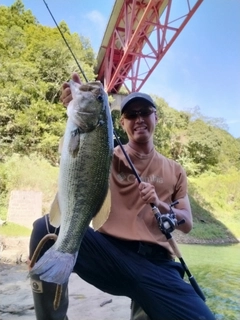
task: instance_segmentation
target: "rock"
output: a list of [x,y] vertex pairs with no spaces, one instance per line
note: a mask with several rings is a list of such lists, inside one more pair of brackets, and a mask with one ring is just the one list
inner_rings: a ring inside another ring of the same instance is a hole
[[15,263],[13,264],[27,263],[28,259],[28,255],[24,252],[20,250],[16,250],[10,249],[12,250],[5,250],[0,253],[0,262],[3,263]]
[[29,242],[29,237],[3,237],[3,235],[0,239],[0,262],[5,263],[10,263],[15,264],[26,263],[28,259],[28,254],[29,248],[28,250]]
[[[113,296],[99,290],[81,279],[74,273],[70,275],[69,286],[69,302],[68,317],[72,320],[79,320],[79,315],[81,315],[81,319],[86,320],[113,320],[111,319],[124,320],[130,318],[130,299],[126,297]],[[30,286],[30,282],[27,276],[28,273],[27,266],[23,265],[0,264],[0,320],[31,320],[36,319],[34,310],[32,293]]]
[[6,220],[4,220],[0,219],[0,226],[6,225],[7,221],[6,223]]
[[25,305],[26,306],[21,306],[14,304],[10,304],[12,305],[5,305],[7,306],[1,305],[0,306],[0,312],[5,313],[16,314],[20,314],[26,312],[28,310],[33,310],[34,308],[33,304]]

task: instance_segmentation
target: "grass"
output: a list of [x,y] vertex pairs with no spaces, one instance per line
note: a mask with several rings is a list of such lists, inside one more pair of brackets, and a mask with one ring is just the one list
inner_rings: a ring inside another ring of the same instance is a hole
[[1,236],[10,237],[26,237],[30,236],[31,232],[31,229],[27,228],[28,227],[21,226],[17,224],[9,222],[6,223],[1,226],[0,227],[0,234]]
[[224,239],[231,237],[239,239],[240,237],[240,196],[239,192],[240,188],[240,173],[237,171],[227,173],[224,175],[204,175],[200,177],[189,179],[189,186],[190,200],[194,218],[194,223],[197,224],[197,228],[194,228],[191,234],[197,237],[206,237],[206,239],[213,239],[218,237]]
[[[218,175],[209,173],[196,178],[189,178],[189,194],[194,222],[194,227],[190,234],[192,236],[201,239],[222,239],[224,240],[240,238],[240,173],[237,169],[233,169],[223,174]],[[44,159],[43,159],[34,154],[29,157],[25,156],[14,155],[4,163],[0,163],[0,219],[6,220],[7,214],[8,198],[10,194],[11,190],[28,190],[41,191],[43,195],[43,203],[42,214],[48,212],[51,203],[57,189],[58,167],[53,167]],[[17,225],[13,223],[7,222],[7,225],[0,227],[0,235],[13,236],[29,236],[31,231],[27,228]]]
[[226,237],[222,235],[225,234],[226,234],[224,228],[219,225],[208,224],[202,223],[197,223],[195,222],[192,230],[190,234],[192,236],[199,239],[210,240],[224,238]]
[[49,211],[49,207],[55,195],[57,190],[58,175],[59,167],[54,167],[45,159],[38,157],[35,153],[29,156],[22,156],[15,154],[4,163],[0,163],[0,217],[2,220],[6,220],[7,206],[9,201],[9,197],[12,190],[25,190],[38,191],[42,192],[42,212],[43,214]]

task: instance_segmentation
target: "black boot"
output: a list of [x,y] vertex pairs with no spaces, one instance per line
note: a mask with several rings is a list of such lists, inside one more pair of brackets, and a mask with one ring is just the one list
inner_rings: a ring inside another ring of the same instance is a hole
[[61,286],[61,292],[56,295],[57,284],[50,283],[40,280],[38,276],[34,275],[31,279],[31,285],[33,296],[35,310],[36,318],[38,320],[68,320],[66,315],[68,307],[68,292],[67,283]]
[[150,320],[150,319],[147,314],[146,314],[137,302],[132,300],[131,303],[131,315],[130,320]]

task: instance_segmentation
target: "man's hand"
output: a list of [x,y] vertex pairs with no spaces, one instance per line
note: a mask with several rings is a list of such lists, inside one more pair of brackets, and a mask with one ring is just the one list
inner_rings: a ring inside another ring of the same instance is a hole
[[[184,219],[185,223],[181,224],[175,227],[185,233],[187,233],[191,231],[193,225],[191,209],[188,196],[187,194],[184,198],[178,199],[178,204],[175,205],[173,210],[176,217],[177,221]],[[143,201],[147,204],[154,204],[159,210],[161,214],[164,214],[169,213],[170,208],[169,207],[170,204],[168,204],[164,202],[159,199],[156,193],[155,188],[152,184],[144,182],[139,183],[139,189],[140,195]]]
[[[69,84],[68,82],[64,82],[62,86],[62,90],[61,94],[60,99],[65,107],[67,107],[69,103],[72,99],[72,96]],[[81,81],[79,75],[77,73],[73,73],[72,76],[72,80],[77,83],[81,84]]]
[[166,203],[160,200],[157,195],[155,189],[154,185],[153,185],[150,183],[145,182],[141,182],[139,185],[139,189],[140,195],[143,201],[147,204],[154,204],[160,211],[160,213],[164,214],[169,212],[169,204]]
[[140,195],[143,201],[147,204],[153,204],[159,209],[161,213],[168,213],[169,211],[169,204],[166,203],[160,200],[157,195],[155,189],[154,185],[153,185],[150,183],[145,182],[141,182],[139,185],[139,189]]
[[152,203],[158,207],[159,199],[156,193],[155,188],[152,184],[144,182],[141,182],[139,185],[139,187],[140,195],[142,199],[146,204],[150,204]]

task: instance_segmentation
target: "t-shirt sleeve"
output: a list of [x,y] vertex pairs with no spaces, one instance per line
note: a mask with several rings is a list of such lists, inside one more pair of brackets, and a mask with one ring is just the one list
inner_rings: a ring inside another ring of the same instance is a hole
[[179,165],[178,169],[176,171],[176,182],[172,199],[173,201],[177,200],[186,196],[187,192],[187,178],[185,170]]

